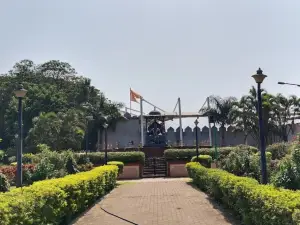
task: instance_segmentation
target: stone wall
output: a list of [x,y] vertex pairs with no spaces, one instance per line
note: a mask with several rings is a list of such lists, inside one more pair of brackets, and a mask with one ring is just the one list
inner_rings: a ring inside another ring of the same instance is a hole
[[[134,118],[126,121],[122,121],[118,123],[115,130],[108,129],[108,148],[113,148],[138,147],[141,142],[140,133],[140,122],[138,118]],[[224,142],[226,146],[234,145],[245,144],[256,146],[256,141],[249,135],[245,141],[244,132],[233,132],[233,128],[230,126],[227,128],[222,128],[225,129],[225,138]],[[191,146],[195,145],[196,136],[195,134],[196,128],[192,128],[188,126],[183,129],[183,142],[185,146]],[[179,127],[175,129],[172,127],[167,128],[167,136],[168,144],[172,146],[177,146],[179,142],[179,133],[180,129]],[[201,128],[198,127],[198,136],[199,144],[204,145],[209,145],[209,128],[205,126]],[[221,145],[221,128],[212,127],[212,140],[214,144],[215,137],[216,135],[217,145]],[[294,134],[300,133],[300,124],[294,124]],[[291,140],[293,135],[290,131],[288,139]],[[133,145],[128,143],[133,141]],[[104,149],[104,142],[103,147]]]

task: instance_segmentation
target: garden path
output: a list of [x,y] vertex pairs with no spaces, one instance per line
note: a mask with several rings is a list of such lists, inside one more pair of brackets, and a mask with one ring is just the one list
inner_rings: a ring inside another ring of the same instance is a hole
[[89,210],[76,221],[72,224],[77,225],[128,225],[132,224],[145,225],[189,225],[193,224],[202,225],[218,225],[239,224],[232,220],[228,214],[225,215],[221,209],[215,203],[211,202],[206,194],[196,189],[189,183],[189,179],[181,178],[177,179],[157,178],[155,179],[144,179],[137,181],[133,181],[125,182],[116,188],[102,200]]

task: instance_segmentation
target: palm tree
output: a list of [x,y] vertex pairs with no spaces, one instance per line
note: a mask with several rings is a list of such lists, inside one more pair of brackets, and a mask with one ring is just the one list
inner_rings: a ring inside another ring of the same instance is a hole
[[218,96],[211,96],[210,95],[209,100],[211,104],[211,108],[204,107],[201,111],[201,113],[206,116],[212,116],[217,124],[222,128],[221,131],[221,145],[224,146],[225,144],[225,129],[222,129],[226,126],[231,124],[233,118],[231,117],[234,104],[236,103],[236,99],[237,98],[233,97],[222,98]]

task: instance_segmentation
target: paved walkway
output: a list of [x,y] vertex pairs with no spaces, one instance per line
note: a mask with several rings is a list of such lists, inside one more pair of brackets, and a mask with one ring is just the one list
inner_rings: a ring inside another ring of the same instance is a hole
[[[219,225],[238,224],[229,221],[224,217],[221,211],[208,200],[207,196],[187,183],[187,179],[159,179],[145,179],[138,181],[127,182],[119,186],[77,220],[73,225],[128,225],[132,224],[145,225],[190,225],[194,224],[201,225]],[[121,219],[126,219],[128,222]]]

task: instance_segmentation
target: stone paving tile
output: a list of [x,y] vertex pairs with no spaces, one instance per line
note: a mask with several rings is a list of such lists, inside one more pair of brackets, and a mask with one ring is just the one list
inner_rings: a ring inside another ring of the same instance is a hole
[[[200,225],[218,225],[239,224],[231,222],[224,217],[222,213],[212,205],[205,194],[195,189],[187,183],[187,179],[165,179],[147,179],[125,183],[115,189],[100,202],[93,207],[74,223],[74,225],[127,225],[131,224],[146,225],[191,225],[195,224]],[[132,223],[127,222],[120,219],[103,211],[101,207],[110,213],[116,215],[132,222]]]

